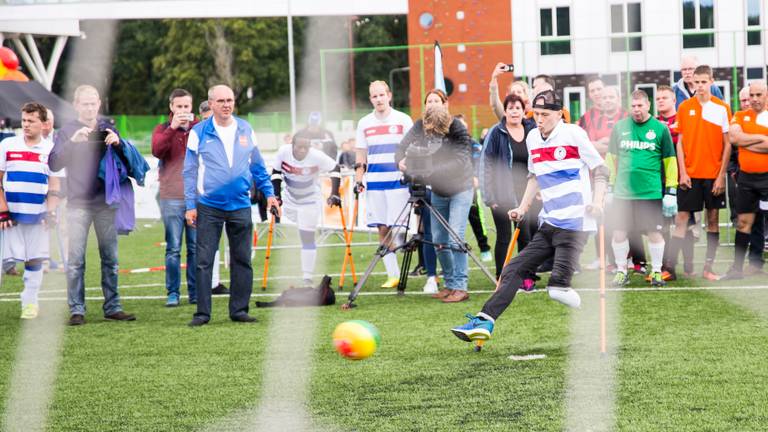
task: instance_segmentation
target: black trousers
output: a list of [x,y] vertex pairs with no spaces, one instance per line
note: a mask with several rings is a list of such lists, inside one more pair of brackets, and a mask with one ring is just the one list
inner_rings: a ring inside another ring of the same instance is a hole
[[535,271],[536,267],[549,257],[554,256],[553,269],[548,283],[548,287],[558,287],[563,288],[570,287],[572,277],[587,239],[587,232],[560,229],[545,223],[539,229],[529,244],[505,266],[502,272],[499,288],[483,306],[482,312],[494,319],[498,318],[512,302],[524,278],[531,272]]
[[477,191],[475,191],[475,195],[473,197],[473,202],[469,211],[469,220],[471,228],[477,240],[481,252],[485,252],[491,249],[488,243],[488,239],[485,230],[484,221],[481,217],[479,204],[477,198]]
[[197,203],[197,270],[196,274],[197,288],[197,311],[193,316],[208,321],[211,315],[212,270],[215,253],[218,249],[223,227],[226,221],[226,231],[229,241],[231,269],[230,279],[229,316],[234,317],[248,313],[253,284],[253,273],[251,265],[251,246],[252,224],[250,207],[232,211],[225,211]]

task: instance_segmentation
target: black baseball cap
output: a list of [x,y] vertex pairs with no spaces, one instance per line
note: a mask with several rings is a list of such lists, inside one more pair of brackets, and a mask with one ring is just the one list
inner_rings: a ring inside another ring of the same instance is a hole
[[536,95],[532,103],[533,108],[547,109],[548,110],[559,111],[563,109],[562,101],[554,90],[545,90]]

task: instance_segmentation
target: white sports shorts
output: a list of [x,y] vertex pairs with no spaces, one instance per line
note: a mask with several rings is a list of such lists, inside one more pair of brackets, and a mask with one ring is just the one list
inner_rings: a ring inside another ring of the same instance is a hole
[[[402,212],[410,197],[409,188],[401,188],[399,189],[366,191],[366,201],[367,225],[370,227],[404,225],[408,216],[407,212]],[[401,220],[397,220],[399,215]]]
[[282,209],[283,216],[297,224],[298,230],[307,231],[315,231],[319,223],[321,207],[322,203],[318,201],[316,204],[302,205],[293,204],[286,202]]
[[49,230],[43,224],[18,224],[4,231],[2,235],[2,256],[4,261],[14,260],[24,262],[36,259],[45,259],[49,258]]

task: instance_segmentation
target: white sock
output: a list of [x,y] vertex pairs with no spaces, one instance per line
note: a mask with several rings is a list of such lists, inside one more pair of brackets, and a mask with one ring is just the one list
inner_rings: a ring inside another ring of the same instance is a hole
[[42,283],[43,273],[42,269],[38,270],[31,270],[25,269],[23,277],[24,288],[21,294],[21,299],[22,307],[31,304],[38,304],[38,294]]
[[652,272],[661,272],[665,245],[665,243],[662,239],[662,241],[658,243],[653,243],[649,242],[648,245],[650,251],[652,267]]
[[400,275],[399,267],[396,254],[392,253],[387,253],[389,254],[384,255],[382,259],[387,273],[389,278],[398,278]]
[[495,323],[495,321],[493,318],[486,314],[482,312],[480,312],[476,315],[479,317],[492,322]]
[[312,279],[313,277],[315,266],[317,252],[316,249],[301,249],[301,266],[304,279]]
[[629,243],[627,239],[623,240],[625,241],[618,243],[612,240],[612,246],[614,253],[615,259],[615,263],[618,271],[625,273],[627,272],[627,258],[629,251]]
[[214,257],[212,273],[212,289],[219,285],[220,281],[220,266],[219,262],[220,256],[220,252],[217,250]]

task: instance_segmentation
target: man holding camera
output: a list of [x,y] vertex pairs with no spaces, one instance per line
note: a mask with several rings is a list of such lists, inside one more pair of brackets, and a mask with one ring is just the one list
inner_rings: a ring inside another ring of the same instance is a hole
[[98,115],[101,103],[98,91],[93,86],[83,85],[75,88],[73,105],[78,115],[77,120],[63,126],[56,138],[49,160],[50,170],[57,171],[66,168],[66,186],[68,197],[67,224],[69,228],[69,244],[67,278],[68,299],[71,315],[68,325],[81,325],[85,323],[85,291],[84,284],[85,258],[89,229],[93,223],[98,241],[101,269],[102,290],[104,297],[103,311],[105,320],[134,321],[136,317],[123,311],[118,292],[118,243],[115,222],[116,209],[106,204],[105,182],[99,177],[100,162],[107,150],[107,146],[112,146],[120,158],[124,157],[120,137],[112,124]]
[[197,300],[195,279],[196,257],[196,229],[185,224],[185,205],[182,173],[189,131],[197,122],[192,111],[193,98],[189,92],[183,89],[176,89],[169,95],[170,113],[168,121],[156,127],[152,135],[152,154],[159,159],[159,204],[165,231],[166,250],[165,255],[167,299],[166,307],[177,307],[180,302],[180,262],[182,235],[186,235],[187,259],[187,267],[186,272],[189,304],[195,304]]

